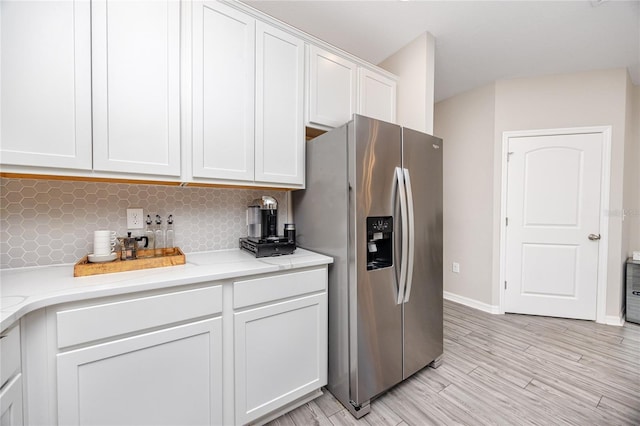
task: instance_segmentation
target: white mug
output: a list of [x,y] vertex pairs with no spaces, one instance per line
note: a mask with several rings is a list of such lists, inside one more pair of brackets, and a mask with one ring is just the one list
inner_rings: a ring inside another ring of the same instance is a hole
[[94,254],[99,256],[104,255],[108,255],[115,251],[116,240],[116,232],[107,230],[101,230],[97,231],[94,231]]

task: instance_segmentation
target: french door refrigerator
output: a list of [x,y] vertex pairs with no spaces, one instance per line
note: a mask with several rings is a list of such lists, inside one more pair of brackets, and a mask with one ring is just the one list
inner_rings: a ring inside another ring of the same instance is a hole
[[438,367],[443,351],[442,270],[442,141],[436,137],[355,114],[353,120],[308,142],[306,158],[306,189],[293,192],[292,199],[298,246],[334,257],[334,262],[329,269],[329,344],[328,389],[357,418],[369,412],[371,399],[428,365]]

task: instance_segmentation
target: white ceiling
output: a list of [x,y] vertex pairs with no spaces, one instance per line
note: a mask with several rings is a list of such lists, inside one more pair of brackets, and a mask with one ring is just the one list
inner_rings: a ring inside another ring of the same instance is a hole
[[436,59],[435,86],[436,100],[441,100],[473,88],[501,79],[622,67],[629,68],[635,84],[640,84],[640,1],[611,0],[607,1],[345,1],[257,1],[253,0],[246,3],[270,15],[374,64],[379,63],[427,30],[436,37]]

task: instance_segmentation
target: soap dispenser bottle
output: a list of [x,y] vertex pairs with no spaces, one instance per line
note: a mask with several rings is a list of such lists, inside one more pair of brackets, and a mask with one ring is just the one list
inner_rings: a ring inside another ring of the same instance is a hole
[[147,245],[146,249],[148,254],[144,257],[153,257],[155,254],[155,234],[152,222],[150,215],[147,215],[146,221],[146,225],[144,235],[147,239]]
[[162,220],[160,215],[156,215],[156,224],[154,244],[155,250],[155,256],[164,256],[165,240],[165,231],[162,226]]
[[165,255],[173,255],[175,251],[175,233],[173,225],[173,217],[171,213],[167,218],[167,222],[165,238]]

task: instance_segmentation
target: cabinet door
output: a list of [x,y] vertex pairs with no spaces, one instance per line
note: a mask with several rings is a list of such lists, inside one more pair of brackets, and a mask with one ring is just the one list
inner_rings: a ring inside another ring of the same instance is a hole
[[23,426],[23,420],[22,387],[22,375],[18,373],[0,393],[0,425],[5,426]]
[[90,2],[80,0],[59,2],[7,1],[0,2],[0,157],[2,164],[75,169],[91,169],[91,56]]
[[222,318],[214,318],[67,352],[57,354],[58,390],[58,423],[68,425],[203,425],[222,424]]
[[254,181],[254,141],[255,19],[216,1],[195,1],[193,5],[193,177]]
[[304,128],[303,124],[304,56],[304,43],[292,35],[261,22],[256,22],[256,109],[255,178],[256,182],[287,184],[298,186],[304,186]]
[[95,0],[91,2],[92,15],[93,81],[93,118],[94,170],[174,176],[180,176],[180,2],[175,0],[137,0],[133,1]]
[[309,49],[308,92],[308,123],[331,127],[338,127],[349,121],[356,109],[357,77],[357,65],[343,58],[312,45]]
[[252,309],[234,314],[235,340],[235,405],[235,424],[245,424],[285,405],[325,385],[327,381],[327,304],[326,293],[323,293]]
[[393,123],[396,123],[396,83],[394,80],[365,68],[359,68],[359,98],[358,113],[365,116]]

